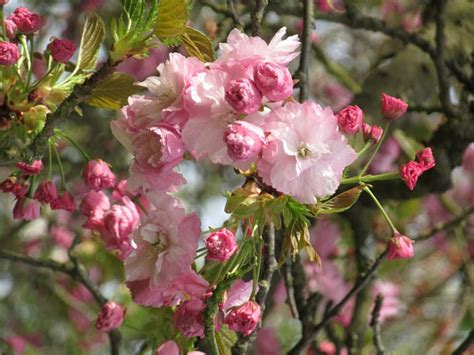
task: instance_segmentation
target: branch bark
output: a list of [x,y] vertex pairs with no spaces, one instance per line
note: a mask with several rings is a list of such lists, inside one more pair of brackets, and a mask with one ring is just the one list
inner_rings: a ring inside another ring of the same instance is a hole
[[252,11],[251,14],[251,19],[252,35],[255,36],[261,36],[261,23],[263,19],[265,9],[268,4],[268,0],[256,0],[255,2],[255,6]]
[[296,75],[299,81],[299,87],[300,91],[299,96],[299,101],[302,102],[308,99],[308,88],[309,84],[308,80],[309,70],[309,66],[311,50],[312,46],[311,41],[311,34],[313,27],[314,5],[314,1],[310,0],[304,0],[303,5],[303,24],[302,41],[301,39],[302,47],[299,67]]
[[383,296],[379,294],[376,297],[374,306],[371,319],[370,324],[373,330],[373,343],[376,349],[377,355],[382,355],[385,353],[385,349],[382,340],[380,332],[381,330],[379,318],[380,318],[380,313],[383,303]]

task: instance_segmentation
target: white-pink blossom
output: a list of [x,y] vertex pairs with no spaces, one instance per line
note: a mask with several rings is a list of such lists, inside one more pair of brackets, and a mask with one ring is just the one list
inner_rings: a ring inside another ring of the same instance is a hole
[[267,143],[262,152],[262,159],[257,163],[258,171],[264,182],[304,203],[316,203],[316,198],[329,195],[335,192],[340,183],[344,169],[356,159],[357,155],[353,149],[348,145],[347,140],[338,130],[337,120],[330,108],[323,108],[312,102],[306,102],[302,104],[289,103],[272,111],[268,116],[264,129],[268,134]]

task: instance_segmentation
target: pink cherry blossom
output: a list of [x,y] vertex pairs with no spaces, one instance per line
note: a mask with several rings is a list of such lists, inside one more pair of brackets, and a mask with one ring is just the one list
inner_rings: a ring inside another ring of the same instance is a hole
[[408,104],[402,100],[388,95],[382,92],[381,98],[382,114],[385,118],[393,120],[393,119],[397,119],[403,115],[408,109]]
[[17,162],[16,167],[25,175],[37,175],[42,171],[43,167],[43,162],[40,160],[35,160],[30,164],[23,162]]
[[256,112],[261,108],[262,97],[260,92],[252,81],[244,78],[245,79],[240,79],[232,80],[228,82],[225,88],[225,96],[226,100],[233,109],[238,113],[243,113],[248,114]]
[[416,153],[416,161],[421,165],[423,170],[426,171],[434,167],[435,165],[435,159],[432,152],[431,148],[428,147],[421,150]]
[[395,231],[393,235],[388,241],[387,246],[388,251],[387,258],[388,260],[399,259],[408,259],[413,257],[414,253],[413,249],[413,245],[414,241],[407,237]]
[[113,330],[118,328],[122,324],[125,313],[125,310],[121,306],[116,303],[112,301],[108,301],[102,308],[101,312],[99,313],[98,318],[95,325],[97,330],[104,332],[109,332]]
[[125,261],[125,266],[127,281],[133,281],[151,278],[151,286],[155,287],[161,283],[166,283],[183,272],[188,270],[194,260],[196,253],[197,245],[200,234],[200,221],[196,214],[185,215],[185,212],[179,201],[171,197],[165,195],[154,198],[153,203],[156,209],[149,212],[147,220],[143,222],[139,229],[134,233],[133,238],[136,244],[136,248]]
[[254,68],[254,78],[255,84],[262,94],[272,101],[279,101],[287,99],[292,94],[293,88],[293,80],[291,74],[287,68],[281,65],[271,62],[258,62]]
[[16,44],[9,42],[0,41],[0,65],[5,66],[10,66],[15,64],[19,61],[20,53]]
[[8,18],[15,23],[17,27],[19,32],[26,33],[31,33],[36,31],[40,29],[41,25],[41,17],[36,13],[31,12],[28,8],[18,7]]
[[16,219],[33,220],[39,217],[40,213],[40,206],[39,202],[33,199],[26,197],[18,198],[14,206],[13,211],[13,218]]
[[207,255],[207,259],[219,262],[224,262],[228,260],[233,254],[237,249],[237,245],[234,233],[224,227],[223,229],[213,232],[204,240],[208,251]]
[[79,211],[88,218],[84,225],[84,228],[94,230],[100,229],[103,225],[103,218],[106,211],[110,209],[110,203],[108,197],[101,191],[91,190],[85,194],[79,206]]
[[71,58],[74,54],[77,48],[75,42],[71,40],[64,39],[60,39],[56,38],[48,45],[48,49],[49,49],[54,60],[61,63],[67,63]]
[[275,109],[270,113],[264,128],[268,134],[267,143],[263,150],[262,158],[257,164],[258,172],[264,182],[304,203],[315,203],[317,197],[327,196],[335,192],[340,182],[344,168],[349,165],[356,159],[357,155],[347,143],[346,138],[342,136],[337,127],[337,120],[330,108],[323,109],[317,104],[310,102],[306,102],[302,104],[289,103],[282,107]]
[[262,128],[246,121],[241,120],[227,126],[227,127],[224,133],[224,140],[227,146],[227,152],[229,157],[237,163],[236,166],[243,170],[249,167],[250,163],[255,162],[263,147],[265,138]]
[[112,188],[115,184],[115,175],[111,170],[107,163],[100,159],[96,159],[88,162],[85,167],[83,171],[83,176],[85,184],[90,188],[98,191],[104,189]]
[[47,204],[51,202],[57,198],[57,191],[55,186],[53,182],[49,180],[41,182],[38,186],[36,192],[35,190],[34,198],[40,202],[43,203]]
[[103,218],[103,222],[99,229],[100,233],[106,244],[108,250],[117,250],[118,254],[117,256],[123,261],[133,250],[132,233],[139,225],[140,219],[136,206],[127,196],[122,199],[122,204],[113,205],[111,209],[104,214]]
[[360,107],[356,105],[352,106],[348,106],[342,110],[337,114],[337,119],[339,127],[343,132],[349,135],[356,134],[362,128],[364,114]]
[[374,144],[378,144],[381,139],[383,134],[383,130],[380,126],[374,125],[370,125],[366,123],[363,123],[362,127],[364,140],[365,142],[369,142],[369,141]]
[[70,212],[75,211],[76,207],[73,196],[67,191],[62,192],[64,193],[58,195],[58,198],[54,199],[50,204],[51,209],[56,210],[65,210]]
[[284,39],[286,32],[286,28],[284,27],[277,31],[268,45],[261,37],[250,37],[237,29],[232,30],[228,36],[226,43],[220,43],[219,47],[221,54],[215,62],[213,66],[222,67],[231,62],[236,61],[247,67],[252,65],[258,61],[268,61],[282,65],[286,65],[299,55],[299,50],[300,44],[297,34]]
[[74,234],[70,230],[65,227],[60,226],[56,225],[53,225],[50,230],[51,236],[57,245],[65,249],[67,249],[71,246],[74,239]]
[[386,320],[394,317],[399,316],[402,310],[402,306],[400,300],[400,290],[399,286],[389,281],[384,281],[378,280],[374,282],[374,287],[373,292],[375,296],[379,294],[383,296],[383,300],[382,307],[380,311],[379,320],[382,324]]
[[231,309],[240,306],[244,304],[249,301],[252,293],[253,284],[253,280],[245,282],[240,279],[233,283],[231,287],[227,292],[227,297],[222,307],[226,315]]
[[184,336],[189,337],[204,337],[204,331],[203,312],[206,306],[204,302],[200,299],[193,299],[184,303],[177,308],[174,314],[174,322],[175,326]]
[[409,189],[412,190],[414,189],[417,183],[419,177],[423,174],[424,170],[423,165],[417,162],[413,161],[409,161],[409,162],[405,164],[400,167],[400,175],[401,179],[405,182]]
[[225,323],[228,324],[230,329],[240,333],[245,336],[250,335],[255,329],[257,325],[260,320],[261,312],[260,306],[256,302],[252,301],[248,301],[242,305],[231,310],[224,320]]

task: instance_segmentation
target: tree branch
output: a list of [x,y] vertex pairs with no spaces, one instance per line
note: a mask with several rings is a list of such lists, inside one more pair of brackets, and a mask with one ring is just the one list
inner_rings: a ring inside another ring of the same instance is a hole
[[232,18],[233,21],[235,26],[236,27],[241,30],[243,30],[243,24],[240,19],[237,13],[235,5],[235,0],[227,0],[227,8],[231,18]]
[[47,115],[45,124],[42,130],[34,139],[26,149],[27,159],[41,158],[46,149],[48,140],[54,133],[54,129],[60,121],[68,117],[72,113],[76,106],[89,96],[94,88],[113,72],[115,67],[118,63],[113,63],[107,62],[102,65],[100,69],[87,79],[81,84],[75,86],[72,92],[59,106],[55,111]]
[[[86,274],[75,258],[70,259],[73,264],[61,263],[48,259],[38,259],[16,253],[12,251],[4,250],[0,250],[0,259],[4,259],[29,265],[48,269],[66,274],[86,287],[90,291],[100,308],[108,301],[101,293],[97,286],[93,284],[89,277]],[[111,349],[111,355],[119,355],[120,339],[120,334],[117,329],[108,333]]]
[[251,19],[252,35],[255,36],[261,36],[261,21],[262,21],[265,9],[268,4],[268,0],[256,0],[255,2],[255,6],[252,11],[251,14]]
[[298,342],[288,353],[290,355],[299,355],[312,341],[326,325],[332,317],[336,316],[343,308],[346,303],[363,288],[370,280],[377,270],[378,268],[385,258],[387,254],[387,250],[386,250],[380,254],[369,269],[365,275],[361,276],[344,298],[327,312],[323,318],[318,324],[311,326],[311,328],[305,336],[301,338]]
[[308,81],[310,56],[312,44],[311,43],[311,33],[313,29],[314,0],[304,0],[303,5],[303,29],[301,42],[302,44],[300,62],[296,75],[299,81],[299,87],[300,91],[299,96],[299,101],[302,102],[308,99],[308,93],[309,79]]
[[474,341],[474,330],[471,330],[466,338],[452,353],[452,355],[461,355],[465,353],[465,352],[470,346]]
[[383,296],[379,294],[376,297],[372,314],[370,325],[373,329],[373,342],[376,349],[377,355],[383,355],[385,351],[380,332],[381,330],[379,318],[380,318],[380,313],[383,303]]

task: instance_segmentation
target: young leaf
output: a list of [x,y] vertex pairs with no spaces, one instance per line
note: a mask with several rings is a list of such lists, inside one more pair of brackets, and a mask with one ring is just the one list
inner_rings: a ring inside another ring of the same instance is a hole
[[95,69],[99,50],[105,35],[105,27],[101,18],[96,13],[88,13],[85,22],[80,45],[77,64],[72,76],[81,70],[84,71]]
[[184,45],[189,56],[193,56],[204,62],[210,62],[214,60],[215,56],[212,42],[206,35],[199,31],[188,26],[182,36],[183,45]]
[[186,29],[186,23],[188,19],[188,5],[186,0],[160,0],[158,7],[158,15],[154,33],[159,39],[172,38],[182,35]]
[[133,85],[135,80],[132,76],[124,73],[115,72],[104,80],[101,84],[94,88],[90,97],[85,101],[90,105],[96,107],[117,110],[126,105],[128,97],[138,92],[139,88]]
[[355,187],[341,193],[330,199],[315,206],[315,213],[318,214],[339,213],[344,211],[350,208],[358,199],[365,185],[360,185]]

